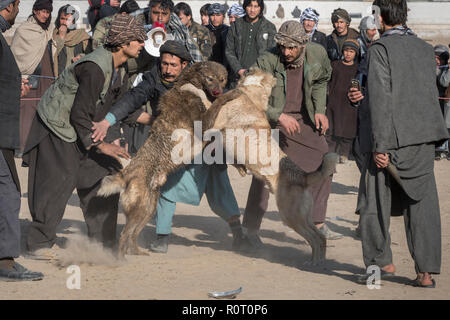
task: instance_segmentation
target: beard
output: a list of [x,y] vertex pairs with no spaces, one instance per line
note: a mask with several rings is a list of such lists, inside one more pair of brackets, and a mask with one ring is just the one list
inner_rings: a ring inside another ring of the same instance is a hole
[[288,57],[289,61],[287,60],[285,56],[283,56],[281,57],[281,61],[287,66],[285,67],[294,68],[300,67],[303,65],[305,54],[305,49],[306,45],[302,45],[301,47],[300,45],[300,50],[297,56],[293,57],[295,56]]

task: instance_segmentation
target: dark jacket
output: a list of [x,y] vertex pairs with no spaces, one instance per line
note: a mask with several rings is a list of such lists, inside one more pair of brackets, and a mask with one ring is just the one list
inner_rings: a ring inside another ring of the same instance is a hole
[[[342,52],[339,49],[337,41],[338,36],[335,30],[331,33],[331,34],[327,36],[327,47],[326,47],[329,58],[332,61],[337,60],[341,60],[343,55],[342,56]],[[359,36],[359,32],[352,28],[348,28],[347,38],[345,39],[354,39],[356,40]]]
[[209,58],[210,61],[214,61],[227,66],[227,61],[225,57],[225,52],[227,37],[230,27],[224,24],[217,28],[215,28],[210,23],[207,27],[210,33],[211,40],[212,52]]
[[321,45],[327,50],[327,37],[324,33],[317,30],[316,30],[312,36],[311,41],[317,43]]
[[15,149],[19,148],[19,129],[20,107],[21,83],[21,75],[13,54],[3,35],[0,32],[0,148],[5,149]]
[[152,109],[152,116],[158,116],[158,105],[160,97],[172,87],[164,85],[161,81],[160,65],[159,60],[154,67],[149,71],[144,73],[142,82],[141,82],[135,87],[131,89],[116,103],[112,107],[110,111],[116,118],[117,121],[125,119],[127,116],[143,106],[149,101]]
[[10,48],[2,34],[0,32],[0,152],[2,152],[10,170],[18,191],[20,192],[20,185],[14,161],[14,150],[19,148],[20,144],[20,136],[19,130],[20,116],[21,75]]
[[448,137],[447,130],[439,108],[438,93],[436,86],[436,66],[433,47],[414,35],[395,35],[383,36],[369,48],[368,87],[368,93],[373,142],[373,151],[382,153],[408,146],[441,141]]
[[[227,60],[232,70],[236,74],[242,68],[241,61],[243,53],[243,41],[247,39],[242,39],[242,31],[245,17],[237,19],[234,23],[232,23],[228,34],[225,53]],[[261,25],[256,36],[258,57],[267,50],[275,46],[274,37],[276,33],[276,29],[275,25],[263,17],[260,17],[261,21]]]

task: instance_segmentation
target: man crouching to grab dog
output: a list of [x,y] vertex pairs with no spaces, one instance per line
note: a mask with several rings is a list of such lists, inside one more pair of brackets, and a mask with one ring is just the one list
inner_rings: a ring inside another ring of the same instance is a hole
[[[156,219],[156,227],[157,239],[149,245],[152,252],[163,253],[168,252],[169,236],[171,232],[172,220],[175,213],[176,203],[184,203],[198,206],[204,193],[212,211],[228,223],[233,235],[232,251],[248,251],[251,247],[243,233],[240,221],[240,212],[227,172],[227,166],[222,164],[207,164],[203,163],[187,165],[168,176],[167,181],[161,188],[161,194],[158,200]],[[149,100],[153,109],[152,119],[160,116],[156,107],[164,108],[160,101],[163,94],[170,91],[183,73],[194,69],[198,64],[188,67],[188,63],[193,59],[182,43],[172,40],[168,40],[160,48],[161,57],[151,71],[145,73],[142,81],[139,85],[132,89],[119,101],[113,106],[109,114],[101,121],[93,124],[93,140],[102,139],[106,132],[110,131],[110,125],[124,118]],[[221,95],[225,86],[227,77],[226,68],[217,69],[220,65],[214,62],[201,62],[205,66],[201,71],[192,71],[192,77],[205,78],[210,78],[214,80],[208,86],[208,94],[212,100]]]
[[28,140],[24,159],[29,165],[29,179],[28,190],[29,206],[33,221],[29,229],[27,241],[28,249],[38,256],[52,253],[47,250],[35,250],[52,247],[56,240],[56,228],[61,221],[68,201],[76,187],[80,200],[80,204],[88,229],[88,236],[109,248],[115,248],[119,194],[105,198],[96,196],[103,177],[116,173],[121,169],[120,158],[130,159],[128,153],[118,145],[120,134],[118,126],[115,130],[110,130],[103,143],[94,143],[91,137],[92,121],[98,121],[104,118],[112,105],[127,89],[127,75],[124,65],[128,59],[137,57],[147,38],[143,25],[130,16],[121,14],[115,16],[104,46],[87,55],[66,69],[46,92],[40,101]]

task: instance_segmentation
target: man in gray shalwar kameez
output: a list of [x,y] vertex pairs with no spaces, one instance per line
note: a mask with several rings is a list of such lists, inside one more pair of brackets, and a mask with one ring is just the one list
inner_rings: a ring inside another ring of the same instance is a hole
[[[391,215],[403,215],[404,219],[408,246],[415,263],[417,277],[411,284],[423,287],[435,287],[435,283],[430,274],[440,274],[441,258],[441,229],[439,205],[434,174],[434,152],[435,144],[447,138],[448,134],[439,108],[438,93],[435,84],[435,65],[433,48],[406,27],[407,9],[406,0],[375,0],[373,4],[381,8],[380,27],[382,38],[369,48],[368,89],[368,99],[371,121],[373,145],[373,157],[368,157],[362,174],[358,207],[360,218],[362,245],[364,262],[367,267],[375,265],[381,268],[381,279],[392,276],[395,272],[390,245],[389,224]],[[369,275],[364,275],[357,280],[365,284]]]

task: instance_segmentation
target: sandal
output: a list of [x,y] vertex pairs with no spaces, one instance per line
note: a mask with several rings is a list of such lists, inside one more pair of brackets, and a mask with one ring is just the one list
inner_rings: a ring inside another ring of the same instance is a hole
[[[380,278],[380,280],[384,280],[389,279],[395,276],[395,272],[388,272],[381,269]],[[357,281],[358,283],[363,284],[367,284],[367,280],[370,279],[368,278],[374,274],[370,274],[366,273],[367,274],[360,275],[358,276]]]
[[436,283],[434,279],[431,279],[432,283],[433,284],[427,285],[423,285],[419,279],[417,278],[414,280],[410,281],[409,285],[411,285],[415,287],[426,288],[434,288],[436,287]]

